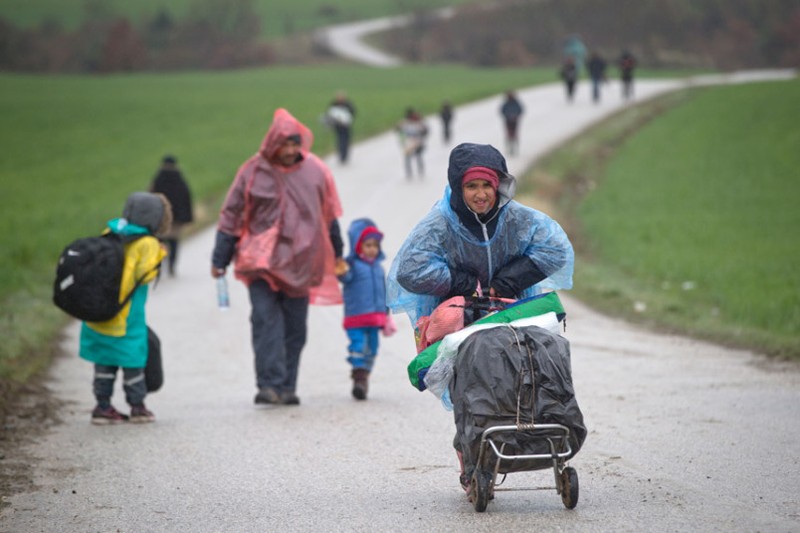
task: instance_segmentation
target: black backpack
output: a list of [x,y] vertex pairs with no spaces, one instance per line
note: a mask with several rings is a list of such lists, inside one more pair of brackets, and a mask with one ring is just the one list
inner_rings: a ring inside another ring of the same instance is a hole
[[66,246],[59,257],[53,291],[54,304],[72,316],[84,321],[99,322],[109,320],[119,313],[148,274],[137,280],[131,292],[120,302],[120,288],[124,265],[124,250],[122,238],[112,231],[103,235],[78,239]]

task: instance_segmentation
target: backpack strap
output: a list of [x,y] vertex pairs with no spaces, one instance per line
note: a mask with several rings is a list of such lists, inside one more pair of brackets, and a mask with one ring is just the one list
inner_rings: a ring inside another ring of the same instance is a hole
[[[153,272],[159,270],[163,260],[159,260],[157,264],[151,269],[144,273],[140,278],[135,280],[134,286],[131,290],[119,304],[119,308],[121,309],[129,302],[132,297],[134,293],[142,284],[147,276],[148,276]],[[128,241],[128,243],[133,242],[147,235],[138,235]]]
[[145,278],[153,272],[159,269],[162,261],[159,261],[153,268],[148,271],[138,279],[135,282],[134,286],[131,290],[126,296],[120,304],[120,309],[126,305],[129,302],[137,288],[142,284]]

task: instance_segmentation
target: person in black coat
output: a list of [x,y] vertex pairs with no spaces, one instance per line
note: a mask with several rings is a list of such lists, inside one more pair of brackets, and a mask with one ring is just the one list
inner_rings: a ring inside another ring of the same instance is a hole
[[592,99],[594,103],[600,103],[600,87],[602,83],[606,81],[606,69],[607,65],[605,60],[596,52],[592,52],[586,66],[592,82]]
[[164,194],[171,204],[173,215],[173,221],[171,229],[163,236],[162,240],[169,248],[168,264],[168,271],[171,276],[175,275],[178,247],[178,243],[183,227],[193,221],[193,213],[191,192],[187,183],[178,167],[176,157],[167,154],[162,160],[161,166],[153,179],[150,189],[151,192]]
[[510,90],[506,92],[505,99],[500,109],[505,128],[506,136],[506,145],[510,155],[516,155],[519,146],[518,133],[518,125],[524,109],[521,103],[514,92]]
[[566,57],[561,70],[560,75],[565,84],[567,99],[570,103],[573,101],[574,97],[575,88],[578,76],[578,70],[573,58],[571,57]]
[[621,55],[618,61],[618,65],[620,72],[622,84],[623,98],[627,100],[633,96],[633,86],[634,70],[636,66],[636,59],[628,50],[624,50]]
[[451,124],[454,114],[452,104],[446,100],[443,103],[439,113],[442,123],[443,140],[445,144],[449,144],[451,137]]

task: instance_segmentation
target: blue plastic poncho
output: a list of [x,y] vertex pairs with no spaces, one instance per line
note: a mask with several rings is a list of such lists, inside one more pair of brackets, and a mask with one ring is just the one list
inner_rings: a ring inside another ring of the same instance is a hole
[[[451,290],[451,267],[476,272],[482,287],[488,288],[494,275],[511,260],[523,256],[528,257],[547,278],[525,289],[515,297],[524,298],[538,294],[545,290],[571,289],[574,264],[574,252],[568,237],[559,224],[542,212],[522,205],[513,200],[515,178],[507,173],[504,160],[498,151],[489,145],[464,144],[454,148],[448,172],[450,185],[446,188],[444,196],[410,233],[391,265],[387,281],[387,303],[394,313],[406,312],[414,326],[419,317],[429,315]],[[500,177],[498,192],[498,207],[493,234],[486,240],[479,237],[465,225],[464,213],[461,207],[460,180],[465,170],[472,166],[483,166],[495,169]],[[458,194],[453,193],[454,186],[459,186]],[[460,209],[461,216],[455,211],[454,206]]]

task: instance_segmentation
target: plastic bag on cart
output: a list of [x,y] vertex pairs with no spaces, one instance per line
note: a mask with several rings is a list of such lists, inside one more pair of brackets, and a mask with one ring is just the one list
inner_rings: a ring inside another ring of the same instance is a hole
[[[453,410],[452,401],[449,396],[449,387],[454,373],[455,361],[458,355],[460,346],[469,336],[478,331],[505,326],[503,324],[487,323],[485,324],[476,324],[446,336],[442,341],[437,351],[437,357],[426,374],[424,380],[427,388],[430,392],[439,397],[447,410]],[[556,313],[550,312],[544,314],[517,320],[511,323],[514,327],[538,326],[558,335],[560,325]]]
[[[531,318],[537,320],[539,316],[554,313],[558,322],[565,320],[566,314],[557,293],[551,292],[520,300],[513,303],[503,302],[504,310],[487,309],[479,300],[477,310],[481,318],[476,320],[474,315],[468,320],[466,307],[463,321],[470,333],[478,326],[482,324],[506,324]],[[450,357],[450,353],[440,352],[444,339],[435,342],[420,352],[409,364],[407,368],[409,379],[412,385],[420,391],[424,390],[428,387],[433,387],[437,397],[443,398],[443,394],[449,387],[449,374],[441,374],[439,383],[435,383],[436,378],[427,376],[433,365],[441,364],[438,359]],[[458,332],[448,334],[445,338],[453,336],[464,337]],[[550,325],[537,322],[533,324],[542,327],[550,327]],[[495,307],[493,303],[489,301],[489,307]],[[458,344],[453,350],[457,352]]]
[[[537,326],[515,327],[505,326],[480,331],[473,334],[460,345],[449,390],[453,404],[456,428],[455,447],[462,452],[466,471],[470,476],[476,465],[483,430],[493,426],[535,422],[560,424],[570,429],[569,442],[573,456],[579,451],[588,433],[576,399],[571,376],[570,347],[567,339]],[[502,453],[510,455],[550,453],[546,439],[532,437],[524,432],[504,432],[495,434],[493,440],[504,447]],[[552,467],[551,460],[502,460],[499,473],[542,469]]]

